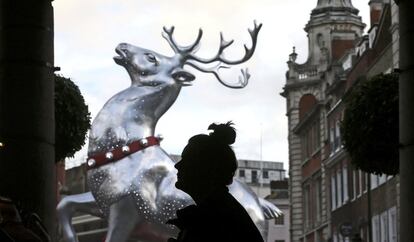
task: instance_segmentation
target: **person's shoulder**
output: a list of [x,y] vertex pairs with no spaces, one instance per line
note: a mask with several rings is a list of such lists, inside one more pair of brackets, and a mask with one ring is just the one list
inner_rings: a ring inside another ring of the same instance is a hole
[[[232,226],[238,240],[238,241],[255,242],[263,242],[263,238],[256,225],[253,221],[248,213],[242,205],[230,194],[227,198],[227,205],[228,217],[227,222],[231,228]],[[228,220],[232,220],[231,222]]]

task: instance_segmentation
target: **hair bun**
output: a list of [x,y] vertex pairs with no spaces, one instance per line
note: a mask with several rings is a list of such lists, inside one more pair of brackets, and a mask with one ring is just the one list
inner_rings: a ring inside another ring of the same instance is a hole
[[236,132],[234,127],[231,126],[235,124],[231,121],[229,121],[229,122],[221,124],[217,124],[213,123],[209,125],[208,130],[213,130],[213,132],[209,135],[218,141],[228,145],[230,145],[234,143],[236,138]]

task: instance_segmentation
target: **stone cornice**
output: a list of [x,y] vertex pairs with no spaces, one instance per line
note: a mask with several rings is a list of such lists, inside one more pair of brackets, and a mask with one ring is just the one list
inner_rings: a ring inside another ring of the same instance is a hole
[[350,14],[351,17],[345,20],[340,20],[334,19],[332,15],[327,16],[329,17],[321,17],[323,16],[317,17],[312,17],[311,19],[306,25],[304,29],[307,33],[311,27],[314,27],[323,25],[342,24],[352,24],[361,28],[365,28],[367,26],[360,20],[362,19],[358,16],[351,16]]
[[329,7],[316,8],[312,10],[311,15],[328,12],[339,12],[352,13],[356,15],[359,13],[359,10],[355,8],[342,6],[327,6]]
[[290,91],[296,89],[309,87],[317,85],[321,83],[321,79],[317,78],[316,78],[314,79],[313,79],[305,81],[299,81],[299,80],[292,83],[288,83],[283,87],[284,91],[282,93],[284,94],[282,96],[286,94],[286,91]]
[[330,154],[330,156],[323,161],[322,161],[326,166],[328,168],[333,167],[331,166],[337,163],[334,161],[339,161],[345,158],[347,155],[348,154],[344,148],[341,148],[340,150],[332,154]]

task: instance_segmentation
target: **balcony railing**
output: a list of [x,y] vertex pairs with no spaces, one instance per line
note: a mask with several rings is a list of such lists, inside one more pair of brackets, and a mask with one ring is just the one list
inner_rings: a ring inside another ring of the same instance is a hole
[[315,67],[308,67],[310,68],[305,68],[297,69],[296,71],[298,75],[298,79],[301,80],[313,77],[317,75],[318,73],[317,68]]
[[301,65],[295,64],[294,65],[290,67],[290,75],[289,79],[295,79],[302,80],[314,77],[318,75],[318,71],[316,66],[310,66],[306,64]]

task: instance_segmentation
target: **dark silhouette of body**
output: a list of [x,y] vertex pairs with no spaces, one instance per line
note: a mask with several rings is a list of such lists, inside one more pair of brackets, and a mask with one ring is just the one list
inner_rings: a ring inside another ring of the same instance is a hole
[[227,124],[211,124],[208,129],[214,131],[208,135],[200,134],[192,137],[182,152],[182,159],[175,166],[178,171],[177,176],[177,181],[175,185],[177,188],[187,193],[192,197],[196,204],[177,211],[177,218],[167,222],[178,227],[180,232],[177,238],[171,238],[168,242],[234,242],[263,242],[262,236],[246,211],[228,191],[227,186],[232,183],[234,174],[237,168],[237,161],[234,153],[230,145],[234,143],[236,137],[236,133],[230,121]]

